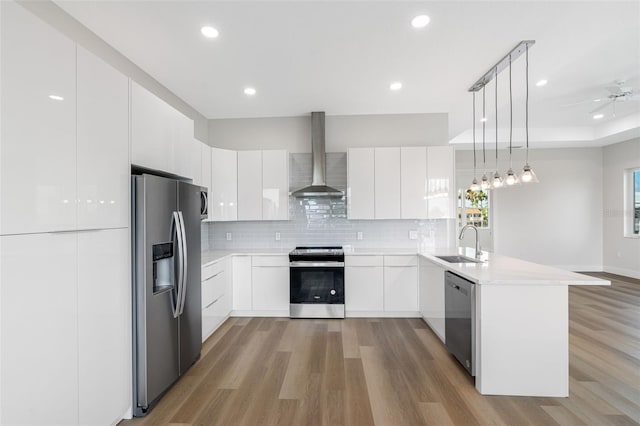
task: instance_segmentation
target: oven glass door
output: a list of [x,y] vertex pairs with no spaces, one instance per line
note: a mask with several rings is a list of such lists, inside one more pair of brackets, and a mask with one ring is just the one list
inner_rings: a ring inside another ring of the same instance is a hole
[[290,267],[290,303],[319,304],[344,304],[344,267]]

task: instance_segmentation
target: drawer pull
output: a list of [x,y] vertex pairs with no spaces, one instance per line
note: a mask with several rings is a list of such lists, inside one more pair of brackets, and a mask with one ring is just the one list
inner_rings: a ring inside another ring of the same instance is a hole
[[209,277],[203,280],[203,282],[209,281],[210,280],[216,277],[225,271],[221,271],[217,273],[216,274]]

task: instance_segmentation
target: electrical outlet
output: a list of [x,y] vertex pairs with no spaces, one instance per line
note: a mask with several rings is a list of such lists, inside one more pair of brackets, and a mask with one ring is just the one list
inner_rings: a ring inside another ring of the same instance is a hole
[[363,232],[359,231],[357,233],[357,240],[363,240]]
[[275,235],[275,239],[276,241],[280,241],[281,240],[281,236],[280,232],[276,232]]
[[227,232],[226,235],[226,239],[227,241],[231,241],[232,239],[232,234],[229,232]]
[[417,240],[418,236],[418,232],[415,230],[410,230],[409,233],[409,239],[412,240]]

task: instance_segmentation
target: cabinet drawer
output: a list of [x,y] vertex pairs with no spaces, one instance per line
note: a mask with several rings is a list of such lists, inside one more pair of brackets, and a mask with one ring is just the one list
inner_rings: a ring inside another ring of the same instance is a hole
[[226,282],[226,271],[222,271],[217,274],[207,279],[202,281],[202,308],[204,309],[208,307],[211,303],[215,301],[225,294]]
[[262,267],[266,266],[269,267],[273,266],[274,267],[289,267],[289,260],[287,255],[277,255],[273,256],[252,256],[252,266]]
[[224,270],[224,266],[225,262],[223,261],[219,261],[212,264],[208,264],[202,267],[202,275],[201,279],[204,281],[218,274]]
[[383,256],[372,256],[346,255],[345,258],[345,266],[383,266]]
[[384,256],[384,266],[417,266],[417,256],[413,255],[393,255],[389,256]]

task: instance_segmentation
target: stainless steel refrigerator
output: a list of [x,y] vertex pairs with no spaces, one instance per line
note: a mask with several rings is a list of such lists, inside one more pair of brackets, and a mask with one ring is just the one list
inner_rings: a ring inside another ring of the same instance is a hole
[[134,416],[145,416],[170,387],[200,357],[202,328],[201,321],[201,192],[203,188],[184,182],[148,174],[132,175],[132,194],[133,314]]

